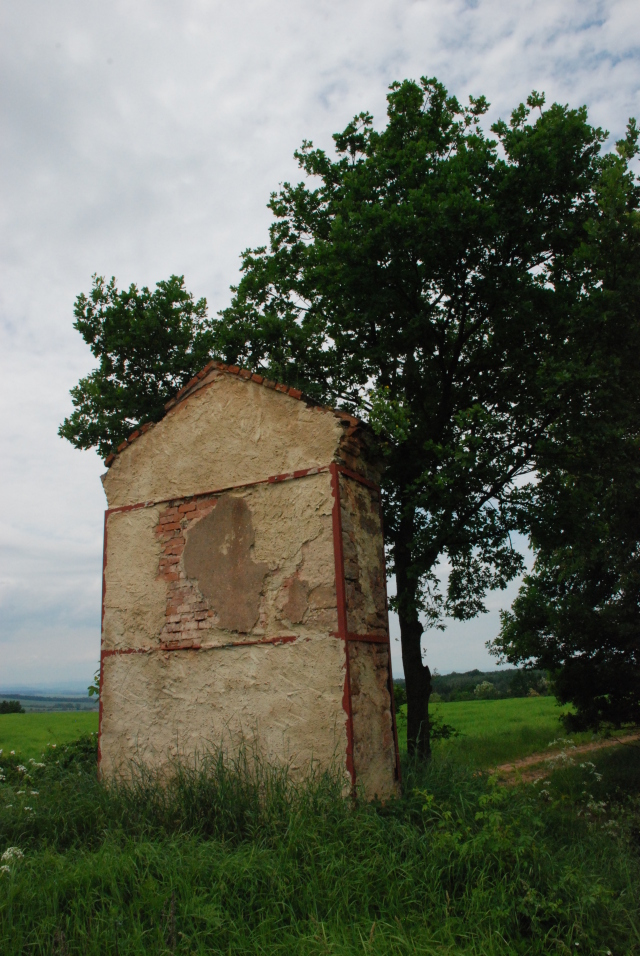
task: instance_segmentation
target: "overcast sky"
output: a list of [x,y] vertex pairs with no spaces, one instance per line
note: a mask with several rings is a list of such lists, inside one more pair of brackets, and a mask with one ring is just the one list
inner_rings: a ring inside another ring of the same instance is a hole
[[[0,24],[1,169],[0,387],[2,396],[1,443],[0,687],[86,685],[98,662],[104,496],[99,479],[104,466],[94,453],[77,451],[56,436],[58,424],[71,409],[68,391],[91,366],[91,355],[72,325],[74,296],[90,288],[92,274],[115,275],[119,284],[152,284],[176,272],[197,296],[207,296],[212,313],[228,304],[242,249],[265,242],[270,215],[265,207],[270,191],[298,174],[291,154],[304,138],[330,149],[331,135],[364,109],[384,124],[386,88],[393,80],[434,74],[460,98],[484,93],[492,104],[489,121],[508,114],[532,89],[545,90],[549,100],[588,105],[592,121],[621,137],[630,114],[640,117],[639,4],[636,0],[366,0],[237,0],[233,2],[26,0],[3,3]],[[491,598],[491,614],[428,639],[428,661],[441,672],[494,665],[483,645],[497,630],[497,609],[512,598],[514,590]]]

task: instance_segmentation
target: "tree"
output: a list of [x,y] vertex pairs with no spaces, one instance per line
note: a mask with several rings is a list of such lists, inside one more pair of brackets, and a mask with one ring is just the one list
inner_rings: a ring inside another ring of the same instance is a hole
[[59,434],[79,448],[96,447],[105,458],[141,423],[160,420],[164,412],[164,404],[206,364],[213,342],[205,298],[196,301],[185,288],[183,277],[173,276],[167,281],[158,282],[153,293],[146,286],[139,291],[134,284],[126,291],[118,291],[114,277],[108,282],[94,274],[90,296],[77,296],[74,311],[76,319],[74,326],[82,335],[100,365],[70,391],[75,411],[60,425]]
[[544,476],[536,492],[536,520],[532,528],[536,557],[533,571],[526,577],[510,611],[502,613],[502,629],[490,649],[507,661],[550,669],[554,693],[562,703],[573,703],[576,712],[563,715],[570,730],[598,729],[603,724],[640,723],[640,516],[637,509],[640,496],[640,452],[636,438],[623,443],[616,457],[611,448],[599,461],[595,454],[580,472],[574,464],[573,473],[558,469]]
[[[640,406],[639,335],[640,217],[636,211],[637,187],[621,163],[609,162],[604,168],[598,188],[601,217],[591,225],[590,259],[598,284],[588,303],[601,317],[597,324],[598,342],[591,363],[594,385],[589,394],[589,415],[579,415],[583,404],[578,402],[556,426],[539,461],[539,481],[527,491],[530,534],[536,557],[533,571],[527,575],[511,610],[502,614],[502,629],[491,650],[509,661],[547,668],[553,673],[553,690],[562,703],[574,703],[575,713],[564,715],[569,729],[597,729],[603,723],[616,725],[640,722],[640,449]],[[631,127],[631,141],[618,144],[619,153],[629,158],[635,151],[635,129]]]
[[[638,327],[637,307],[618,317],[615,336],[607,334],[607,299],[602,287],[602,263],[624,259],[627,237],[615,215],[628,216],[638,205],[638,191],[627,165],[638,149],[634,122],[615,153],[600,155],[606,133],[588,125],[586,110],[555,105],[543,111],[544,97],[534,93],[486,137],[479,123],[488,106],[482,97],[463,107],[434,79],[392,85],[386,127],[377,132],[369,114],[362,113],[335,138],[336,159],[306,142],[296,155],[308,182],[283,186],[269,201],[274,216],[269,245],[243,253],[241,280],[215,328],[216,351],[227,360],[283,378],[317,397],[366,414],[382,440],[389,464],[384,481],[385,522],[392,570],[395,574],[407,695],[409,749],[428,755],[431,674],[422,657],[423,622],[439,628],[447,615],[465,620],[483,611],[486,590],[504,587],[523,567],[509,536],[513,529],[527,530],[530,516],[524,486],[572,430],[615,420],[622,390],[601,399],[603,368],[623,366]],[[443,592],[437,574],[446,562],[449,574]]]
[[[421,657],[423,628],[443,626],[447,615],[466,620],[483,611],[487,590],[504,587],[523,567],[509,534],[529,528],[529,501],[523,487],[550,458],[571,428],[616,419],[618,392],[611,402],[599,398],[602,370],[621,356],[621,368],[637,325],[637,308],[619,316],[616,336],[608,335],[601,260],[624,260],[626,237],[616,224],[614,196],[627,216],[638,205],[638,192],[627,166],[638,146],[634,123],[614,154],[600,154],[606,133],[589,125],[586,110],[554,105],[544,111],[544,96],[534,93],[486,135],[480,126],[488,105],[482,96],[463,107],[434,78],[393,84],[388,97],[388,124],[378,132],[369,113],[360,114],[335,138],[335,159],[306,141],[296,155],[308,181],[293,185],[285,183],[269,204],[275,218],[267,246],[242,253],[242,276],[231,304],[212,325],[214,355],[300,387],[315,399],[342,406],[368,418],[388,459],[383,491],[390,569],[395,573],[408,706],[409,750],[428,755],[431,672]],[[88,404],[81,440],[92,441],[101,399]],[[116,434],[118,403],[112,402],[111,434]],[[140,420],[128,404],[131,426]]]

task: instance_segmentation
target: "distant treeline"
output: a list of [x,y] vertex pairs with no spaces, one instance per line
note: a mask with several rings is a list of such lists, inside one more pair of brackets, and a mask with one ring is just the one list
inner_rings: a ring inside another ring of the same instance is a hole
[[0,713],[27,712],[80,712],[97,711],[99,702],[90,697],[73,697],[34,695],[15,693],[10,696],[0,694]]
[[[432,678],[432,688],[431,703],[442,702],[466,701],[482,699],[493,699],[516,698],[547,695],[551,692],[546,671],[511,668],[499,671],[483,672],[477,669],[462,673],[455,672],[444,675],[433,673]],[[400,705],[406,701],[405,684],[404,679],[394,680],[395,698],[401,698],[395,702]]]

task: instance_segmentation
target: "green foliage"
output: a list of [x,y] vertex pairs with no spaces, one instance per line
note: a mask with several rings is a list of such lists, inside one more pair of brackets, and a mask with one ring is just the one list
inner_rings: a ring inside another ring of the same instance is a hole
[[25,712],[23,707],[19,700],[0,700],[0,714],[19,713],[23,713]]
[[94,696],[99,698],[100,694],[100,667],[94,674],[93,680],[92,684],[88,686],[88,694],[90,698]]
[[478,696],[475,692],[478,685],[484,682],[489,683],[492,689],[487,689],[489,698],[498,699],[509,697],[527,697],[532,689],[539,694],[549,694],[547,675],[545,671],[531,668],[521,669],[505,668],[498,670],[485,672],[475,669],[468,672],[442,675],[436,672],[432,677],[432,688],[442,701],[453,701],[472,700]]
[[[523,489],[527,476],[549,467],[558,450],[586,430],[604,437],[615,431],[621,410],[636,406],[638,333],[637,292],[640,273],[633,223],[640,193],[627,165],[637,147],[635,125],[613,154],[600,155],[606,132],[589,126],[586,110],[553,105],[544,110],[544,97],[536,91],[487,137],[480,124],[488,106],[482,97],[463,106],[435,79],[392,84],[386,126],[379,130],[368,113],[359,114],[335,139],[336,158],[306,142],[296,155],[308,181],[283,187],[269,202],[274,216],[269,245],[243,253],[241,281],[215,328],[215,350],[227,359],[287,380],[319,398],[368,414],[386,452],[385,523],[397,593],[409,706],[409,742],[416,746],[425,719],[430,676],[421,659],[422,621],[440,627],[446,614],[465,620],[483,611],[486,591],[503,587],[523,568],[509,532],[531,528],[530,499]],[[440,590],[438,566],[445,559],[451,568],[444,593]],[[628,307],[619,309],[621,287]]]
[[[598,728],[602,725],[640,724],[640,523],[637,504],[640,491],[640,457],[635,434],[637,418],[630,422],[621,418],[619,439],[602,448],[600,457],[583,447],[590,440],[589,436],[571,449],[571,461],[564,456],[543,474],[535,493],[537,516],[533,527],[536,558],[532,572],[527,575],[511,610],[502,614],[502,629],[491,650],[512,662],[530,661],[549,670],[553,676],[553,691],[562,702],[574,704],[576,711],[566,716],[569,729]],[[635,417],[640,409],[631,408]]]
[[158,282],[154,291],[131,285],[128,290],[118,291],[113,277],[109,282],[94,274],[91,294],[77,296],[74,311],[76,318],[74,326],[82,335],[100,365],[71,390],[74,412],[60,425],[59,434],[79,448],[95,447],[104,458],[141,424],[157,421],[163,416],[165,403],[206,364],[213,343],[205,299],[195,300],[185,288],[183,277],[171,276],[169,280]]
[[[391,84],[385,128],[377,130],[369,113],[361,113],[334,137],[335,157],[305,141],[296,155],[307,182],[284,184],[268,203],[274,216],[267,245],[242,253],[242,277],[230,306],[209,324],[204,300],[195,303],[176,276],[150,290],[122,292],[96,278],[90,298],[78,297],[75,322],[101,364],[72,391],[75,410],[59,432],[80,447],[97,446],[104,455],[141,422],[158,420],[166,398],[204,364],[209,352],[302,388],[310,395],[368,416],[385,452],[384,504],[391,573],[395,573],[408,701],[408,740],[427,755],[430,672],[422,660],[423,623],[440,628],[446,615],[466,620],[484,611],[486,591],[504,587],[524,566],[510,539],[512,531],[534,532],[539,504],[534,472],[550,494],[554,475],[572,474],[570,458],[578,444],[589,461],[599,460],[608,448],[638,447],[640,249],[638,221],[639,187],[628,166],[639,150],[635,121],[610,154],[600,154],[606,132],[589,124],[586,109],[546,104],[537,90],[486,134],[481,125],[488,106],[483,96],[463,105],[434,78]],[[439,567],[445,561],[450,571],[443,591]]]
[[[541,956],[550,952],[637,952],[638,858],[620,800],[613,806],[613,794],[593,790],[593,800],[612,804],[596,823],[585,812],[588,802],[571,781],[541,797],[536,787],[501,789],[495,781],[445,762],[405,767],[405,796],[382,807],[341,797],[340,783],[329,775],[294,784],[285,774],[246,756],[233,765],[214,757],[199,772],[180,768],[163,786],[155,776],[136,774],[118,786],[100,786],[95,775],[95,739],[47,752],[45,759],[22,770],[2,757],[6,780],[0,785],[0,852],[13,848],[0,874],[0,949],[9,956],[30,952],[79,954],[268,953],[476,954]],[[618,829],[602,825],[610,819],[621,822]]]

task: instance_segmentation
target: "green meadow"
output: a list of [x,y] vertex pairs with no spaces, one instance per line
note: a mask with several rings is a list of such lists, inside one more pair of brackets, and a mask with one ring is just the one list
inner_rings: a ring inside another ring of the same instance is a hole
[[68,744],[69,735],[96,728],[96,714],[0,715],[0,857],[0,952],[5,956],[90,956],[148,954],[284,954],[491,956],[566,954],[640,954],[640,746],[627,746],[593,753],[587,761],[568,755],[543,782],[503,787],[490,773],[477,770],[542,748],[561,734],[556,705],[550,698],[437,704],[436,713],[464,735],[439,742],[427,767],[403,762],[403,796],[381,806],[343,795],[342,781],[328,774],[296,782],[248,753],[232,764],[215,754],[197,770],[177,765],[169,781],[133,769],[130,779],[107,787],[96,780],[96,734]]
[[49,744],[61,744],[68,743],[98,730],[98,714],[74,712],[56,713],[36,713],[30,712],[23,714],[8,714],[0,715],[0,749],[5,754],[14,749],[18,755],[27,758],[40,758]]
[[[486,769],[545,750],[551,742],[559,738],[572,740],[577,743],[590,742],[593,734],[567,735],[559,717],[567,708],[561,708],[552,696],[541,697],[437,703],[429,708],[432,718],[456,730],[460,736],[442,740],[434,743],[434,755],[456,760],[473,769]],[[399,716],[398,725],[400,748],[406,750],[406,705]]]

